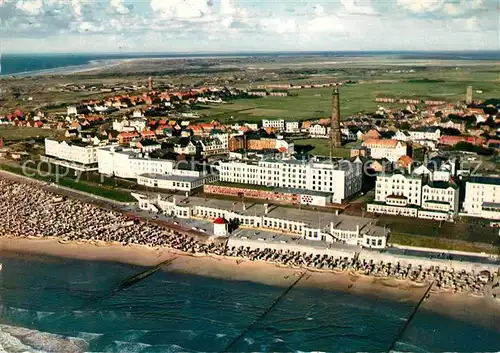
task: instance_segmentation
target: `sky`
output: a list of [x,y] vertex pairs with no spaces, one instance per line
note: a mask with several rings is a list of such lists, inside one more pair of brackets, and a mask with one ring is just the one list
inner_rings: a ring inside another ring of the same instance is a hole
[[197,53],[251,51],[322,51],[407,50],[500,50],[500,0],[0,0],[0,40],[3,53],[76,53],[185,52]]

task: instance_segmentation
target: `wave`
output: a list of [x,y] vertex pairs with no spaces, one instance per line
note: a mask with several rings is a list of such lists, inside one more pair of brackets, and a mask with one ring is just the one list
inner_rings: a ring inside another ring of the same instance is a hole
[[49,333],[16,326],[4,325],[0,325],[0,352],[17,353],[47,353],[51,352],[66,353],[85,353],[88,349],[88,344],[84,339],[73,337],[66,337],[59,335]]

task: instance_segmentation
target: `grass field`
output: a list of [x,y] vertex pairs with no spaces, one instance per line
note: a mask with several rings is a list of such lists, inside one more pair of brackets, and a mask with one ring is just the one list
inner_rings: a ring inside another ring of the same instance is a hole
[[48,129],[44,129],[32,127],[20,127],[8,125],[2,125],[0,128],[0,137],[3,137],[7,141],[19,141],[28,139],[33,138],[42,138],[52,136],[58,136],[63,135],[64,132]]
[[[414,74],[371,77],[367,77],[368,80],[361,80],[356,84],[348,84],[340,88],[341,106],[341,115],[344,119],[353,114],[360,112],[370,113],[376,110],[378,105],[375,101],[376,96],[391,96],[399,98],[417,98],[424,99],[431,98],[450,101],[454,103],[464,99],[466,87],[472,84],[474,91],[474,99],[480,100],[500,97],[500,81],[497,71],[496,75],[491,71],[468,71],[440,70],[436,69]],[[298,96],[257,98],[253,99],[237,99],[227,104],[206,106],[198,112],[208,119],[217,119],[227,123],[233,121],[259,121],[266,118],[282,118],[288,120],[308,120],[331,116],[331,96],[332,88],[312,88],[293,91]],[[402,108],[406,105],[396,104],[383,104],[387,108]],[[475,90],[482,90],[480,95]]]
[[[59,177],[57,183],[59,185],[76,190],[102,197],[121,202],[135,202],[136,200],[127,192],[98,185],[94,183],[86,182],[82,180],[77,180],[67,177]],[[0,169],[20,175],[25,175],[21,167],[5,164],[0,164]],[[35,173],[32,178],[46,182],[56,182],[56,179],[54,175],[39,174]]]
[[500,247],[481,243],[475,243],[450,239],[426,236],[418,235],[400,234],[402,233],[391,232],[389,236],[389,242],[396,244],[410,246],[431,248],[447,250],[451,250],[473,252],[482,252],[500,254]]
[[[298,140],[294,140],[295,148],[296,151],[302,151],[306,153],[314,155],[329,156],[330,154],[330,147],[328,139],[300,139]],[[341,147],[336,149],[335,147],[333,157],[341,157],[345,158],[350,156],[350,148]]]

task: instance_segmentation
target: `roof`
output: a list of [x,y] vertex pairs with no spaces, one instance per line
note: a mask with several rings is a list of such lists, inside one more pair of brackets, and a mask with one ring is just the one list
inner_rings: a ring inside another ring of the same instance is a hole
[[458,187],[455,183],[451,182],[441,181],[430,181],[427,186],[431,187],[432,188],[446,189],[450,188],[457,189]]
[[471,177],[470,182],[475,183],[483,184],[496,185],[500,185],[500,177],[498,176],[473,176],[475,177]]
[[213,222],[213,224],[226,224],[226,220],[220,217],[218,218],[216,218]]
[[118,137],[135,137],[139,135],[135,132],[122,132],[118,134]]
[[363,146],[370,147],[376,147],[395,148],[399,143],[403,144],[404,143],[394,139],[385,140],[381,139],[368,139],[363,142]]
[[148,178],[146,179],[166,180],[182,182],[192,182],[200,180],[206,178],[203,176],[199,176],[201,177],[196,176],[174,175],[168,175],[156,173],[143,173],[145,174],[140,174],[139,177]]
[[366,137],[376,138],[380,138],[381,136],[381,135],[377,130],[373,129],[372,129],[366,133],[365,136]]
[[403,155],[405,156],[401,156],[398,160],[398,163],[402,166],[406,167],[410,165],[413,161],[414,160],[410,157],[406,155]]

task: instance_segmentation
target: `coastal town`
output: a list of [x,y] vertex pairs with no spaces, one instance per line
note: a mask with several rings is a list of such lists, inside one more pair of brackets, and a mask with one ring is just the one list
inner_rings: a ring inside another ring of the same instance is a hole
[[[453,291],[498,297],[498,228],[500,224],[500,180],[497,157],[500,140],[500,101],[493,99],[483,101],[473,100],[473,87],[464,87],[464,99],[458,102],[430,99],[378,97],[376,112],[346,116],[342,113],[341,96],[346,82],[313,83],[308,85],[276,84],[247,89],[225,86],[201,86],[177,91],[170,87],[158,89],[150,77],[141,94],[109,95],[100,100],[84,100],[75,105],[67,105],[63,113],[11,111],[0,118],[0,124],[19,130],[34,129],[50,132],[48,137],[18,142],[1,137],[2,174],[30,179],[2,182],[3,196],[1,230],[3,235],[21,237],[55,237],[61,241],[112,242],[170,248],[183,252],[267,261],[284,266],[332,271],[352,271],[366,275],[406,279]],[[234,100],[294,99],[297,91],[318,88],[327,89],[331,94],[330,116],[314,120],[275,119],[267,118],[233,122],[234,118],[212,119],[199,113],[201,108],[228,105]],[[399,231],[386,220],[399,221],[406,228],[413,228],[412,218],[428,224],[430,228],[459,232],[470,224],[474,234],[478,228],[491,239],[490,251],[470,252],[457,248],[398,242]],[[115,203],[111,214],[93,205],[56,196],[59,187]],[[50,192],[39,189],[31,183],[42,183]],[[45,222],[45,215],[54,215],[55,221]],[[396,104],[401,108],[387,108],[386,104]],[[62,183],[73,178],[74,184]]]

